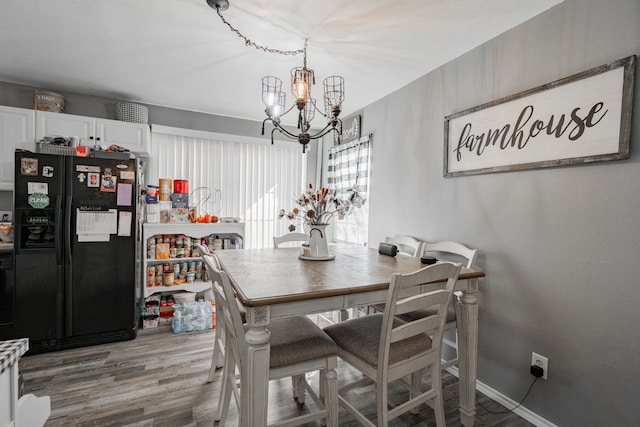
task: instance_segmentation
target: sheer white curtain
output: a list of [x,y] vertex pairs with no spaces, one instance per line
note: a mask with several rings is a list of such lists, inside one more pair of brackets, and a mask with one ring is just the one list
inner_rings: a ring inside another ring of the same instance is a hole
[[202,199],[207,188],[211,195],[208,203],[201,203],[202,208],[221,217],[240,217],[245,224],[244,248],[272,247],[272,236],[286,233],[289,223],[277,217],[280,209],[290,209],[294,199],[304,186],[306,177],[306,159],[297,144],[277,142],[273,145],[268,141],[257,138],[244,137],[160,126],[153,126],[152,131],[152,164],[157,161],[157,165],[150,166],[148,183],[152,184],[160,178],[189,180],[190,206]]
[[350,199],[357,207],[353,213],[349,215],[343,220],[335,221],[335,238],[339,241],[343,241],[365,245],[368,240],[369,195],[370,149],[371,134],[349,143],[332,147],[329,151],[329,155],[327,175],[329,188],[335,189],[341,199]]

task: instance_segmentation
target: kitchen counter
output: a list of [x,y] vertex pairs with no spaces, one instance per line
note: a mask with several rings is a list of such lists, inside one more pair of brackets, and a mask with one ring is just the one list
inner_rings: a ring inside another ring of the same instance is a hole
[[18,383],[18,362],[20,358],[29,348],[29,342],[27,338],[14,340],[0,341],[0,427],[11,426],[43,426],[50,414],[50,401],[49,396],[37,397],[31,394],[20,397]]
[[9,254],[13,253],[14,243],[0,242],[0,254]]
[[0,341],[0,374],[4,373],[6,369],[11,367],[18,362],[19,358],[28,350],[28,339],[24,338],[23,339]]

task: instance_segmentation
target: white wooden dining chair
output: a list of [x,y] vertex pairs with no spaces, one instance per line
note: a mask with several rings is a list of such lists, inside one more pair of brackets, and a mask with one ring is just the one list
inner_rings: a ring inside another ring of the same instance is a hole
[[[214,334],[214,347],[207,382],[212,382],[217,369],[223,366],[225,350],[224,343],[224,319],[220,319],[216,318],[216,328]],[[208,266],[209,262],[215,263],[218,269],[217,258],[210,256],[212,255],[208,248],[200,243],[196,243],[195,245],[199,250],[204,261],[208,271],[212,268]],[[214,292],[214,299],[217,308],[217,303]]]
[[[339,389],[339,403],[361,423],[368,426],[387,426],[390,420],[409,410],[417,411],[419,405],[426,403],[434,409],[438,427],[445,425],[441,380],[440,360],[442,337],[448,307],[461,266],[453,263],[438,263],[408,274],[394,274],[391,279],[384,312],[360,317],[325,327],[325,331],[337,343],[339,357],[364,374],[366,378]],[[343,392],[361,386],[374,382],[377,405],[377,424],[372,421],[345,398]],[[408,400],[391,408],[388,393],[388,384],[394,382],[401,384],[409,390]],[[435,314],[409,322],[404,322],[396,316],[427,306],[436,308]],[[430,387],[423,387],[421,379],[422,369],[430,369]],[[411,381],[405,379],[410,375]]]
[[395,236],[387,236],[385,239],[385,243],[393,244],[397,246],[399,253],[415,257],[420,257],[422,252],[422,246],[423,242],[411,236],[405,235],[399,235]]
[[[219,260],[204,247],[199,247],[201,254],[212,284],[212,290],[216,304],[216,327],[214,335],[214,346],[208,378],[207,382],[212,382],[216,371],[218,367],[223,367],[223,376],[224,374],[224,365],[229,356],[228,354],[230,350],[225,344],[226,338],[225,327],[225,316],[220,315],[220,308],[225,297],[220,287],[212,275],[215,268],[220,269]],[[224,407],[224,398],[228,384],[222,379],[216,409],[215,418],[216,422],[227,415],[222,413]]]
[[273,239],[274,248],[279,248],[283,244],[292,242],[309,243],[309,235],[307,234],[296,232],[292,232],[279,236],[274,236]]
[[[422,255],[426,255],[433,256],[438,259],[460,262],[467,268],[474,268],[478,254],[478,250],[472,249],[461,243],[452,241],[431,242],[423,242],[422,249]],[[454,297],[447,313],[447,320],[445,326],[445,332],[443,338],[443,344],[452,349],[456,355],[452,358],[447,358],[443,353],[442,370],[458,364],[458,331],[457,327],[458,307]],[[403,320],[411,320],[415,318],[424,317],[433,313],[433,309],[422,309],[399,316]]]
[[[399,254],[419,258],[422,253],[422,246],[423,242],[409,235],[398,235],[394,236],[387,236],[383,242],[396,245]],[[376,312],[384,312],[384,304],[380,303],[357,309],[360,314],[363,311],[369,314]]]
[[[335,371],[337,364],[337,346],[324,332],[305,316],[298,316],[273,319],[270,328],[270,357],[269,380],[281,379],[290,376],[299,376],[303,378],[305,389],[317,405],[317,410],[309,411],[286,420],[270,423],[269,426],[291,426],[304,424],[317,419],[326,419],[326,426],[338,427],[337,375]],[[215,255],[205,255],[205,261],[212,271],[211,276],[217,300],[219,304],[217,316],[224,318],[226,351],[223,369],[223,385],[221,389],[217,420],[221,426],[225,424],[227,414],[232,395],[241,414],[248,412],[248,408],[241,408],[241,395],[243,387],[252,386],[239,383],[236,368],[242,374],[242,370],[247,368],[247,357],[248,353],[244,327],[238,305],[234,302],[235,296],[227,274],[218,268],[215,261],[211,260]],[[304,374],[312,371],[320,371],[320,390],[317,394],[306,381]]]
[[[420,256],[426,255],[433,256],[439,260],[443,254],[448,261],[463,262],[464,266],[468,268],[473,268],[478,254],[478,250],[470,248],[461,243],[450,241],[432,242],[422,242]],[[452,349],[456,355],[452,358],[447,358],[443,351],[442,360],[442,369],[446,369],[450,367],[458,364],[458,346],[457,313],[458,305],[453,297],[452,302],[447,312],[447,320],[445,326],[445,333],[443,339],[443,344]],[[399,316],[403,320],[413,320],[413,319],[427,316],[433,313],[433,309],[427,308],[422,309]],[[376,304],[370,307],[375,311],[381,312],[384,311],[384,304]]]

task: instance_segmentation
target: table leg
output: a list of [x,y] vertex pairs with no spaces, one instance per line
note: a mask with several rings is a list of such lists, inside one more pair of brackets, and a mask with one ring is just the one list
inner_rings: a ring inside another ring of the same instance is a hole
[[457,314],[458,340],[459,378],[460,390],[460,418],[463,425],[469,427],[474,425],[475,419],[475,402],[477,367],[478,316],[478,307],[475,295],[477,291],[477,279],[471,279],[467,288],[463,290],[462,294],[458,299],[458,304],[456,304]]
[[241,382],[242,393],[241,427],[267,426],[267,412],[269,381],[270,333],[266,329],[270,321],[270,314],[269,307],[253,307],[247,309],[247,320],[249,327],[245,335],[248,346],[247,351],[247,363],[242,373]]

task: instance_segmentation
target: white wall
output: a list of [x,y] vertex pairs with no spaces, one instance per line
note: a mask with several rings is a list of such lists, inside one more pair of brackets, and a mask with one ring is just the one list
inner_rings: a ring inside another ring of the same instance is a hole
[[[633,122],[630,160],[587,165],[443,179],[444,116],[584,71],[640,52],[640,2],[636,0],[567,0],[563,3],[483,45],[363,110],[363,134],[373,132],[369,244],[375,248],[385,235],[408,234],[430,241],[448,239],[461,241],[482,251],[478,263],[488,276],[480,282],[480,327],[478,374],[481,381],[519,402],[532,380],[529,369],[532,350],[549,358],[549,379],[537,383],[523,405],[559,426],[632,426],[640,422],[640,366],[637,362],[640,346],[640,124]],[[636,70],[635,117],[640,114],[640,74]]]

